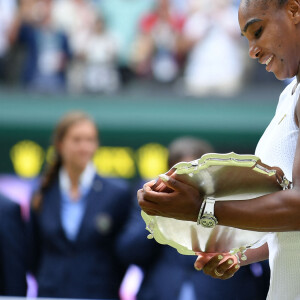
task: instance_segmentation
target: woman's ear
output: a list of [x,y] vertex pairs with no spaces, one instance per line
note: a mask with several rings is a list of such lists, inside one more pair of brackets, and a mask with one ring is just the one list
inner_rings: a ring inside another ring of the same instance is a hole
[[290,16],[292,20],[295,25],[300,23],[300,0],[289,0],[287,4],[287,9]]

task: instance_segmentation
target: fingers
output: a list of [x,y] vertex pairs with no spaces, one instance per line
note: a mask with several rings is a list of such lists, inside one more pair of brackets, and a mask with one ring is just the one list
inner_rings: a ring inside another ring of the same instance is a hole
[[[198,189],[180,181],[164,174],[160,176],[166,187],[161,191],[157,191],[152,189],[154,181],[145,184],[143,188],[138,191],[137,196],[140,207],[147,213],[160,216],[184,220],[193,221],[197,220],[197,218],[201,203],[201,198]],[[156,211],[156,213],[152,212]]]
[[158,180],[151,186],[151,190],[158,192],[167,193],[172,193],[174,190],[170,188],[166,185],[165,184],[159,177]]
[[166,174],[166,175],[170,176],[176,172],[176,169],[174,168],[170,169]]
[[[169,186],[175,186],[179,187],[177,183],[174,184],[173,181],[177,181],[172,179],[166,175],[163,176],[166,176],[168,181],[169,180],[173,182],[167,185],[166,183],[166,188],[160,191],[153,190],[152,187],[157,184],[155,184],[155,181],[149,182],[145,184],[144,185],[142,189],[138,190],[137,194],[138,200],[140,206],[147,206],[147,202],[158,203],[162,204],[165,200],[166,202],[170,193]],[[174,187],[170,189],[174,192]],[[163,181],[165,185],[165,181],[163,180]]]
[[203,267],[203,263],[209,258],[209,253],[205,256],[201,255],[196,261],[194,266],[198,269],[202,267],[204,273],[214,278],[223,279],[223,280],[231,278],[238,270],[240,267],[235,256],[233,255],[226,254],[222,254],[214,255]]
[[203,269],[203,268],[214,255],[215,254],[200,252],[196,253],[198,256],[194,264],[195,269],[199,271]]
[[146,185],[143,189],[138,189],[137,194],[138,203],[142,210],[145,212],[149,215],[154,215],[165,216],[164,212],[163,212],[159,210],[160,202],[163,202],[164,198],[164,193],[160,193],[152,191],[150,187]]
[[214,269],[216,269],[220,264],[223,259],[224,261],[224,256],[220,254],[213,256],[206,264],[203,269],[205,273],[209,275],[213,273],[214,273]]
[[154,180],[150,181],[146,183],[143,185],[143,189],[146,190],[151,191],[153,186],[157,183],[157,180]]
[[176,179],[172,176],[169,176],[165,174],[161,174],[163,175],[159,175],[159,178],[163,181],[166,186],[174,190],[175,191],[180,191],[185,190],[188,186],[189,188],[191,187],[187,184]]
[[234,276],[235,273],[239,270],[240,266],[237,264],[232,265],[229,269],[226,269],[228,270],[224,272],[224,274],[221,279],[225,280],[230,278]]
[[[182,182],[182,178],[178,177],[177,179],[178,175],[176,175],[176,169],[170,169],[167,173],[159,175],[159,177],[156,181],[151,187],[152,190],[158,192],[168,193],[172,193],[174,191],[177,184],[177,181]],[[184,185],[180,186],[183,187]]]
[[[211,269],[211,268],[206,270],[205,266],[204,269],[204,273],[205,273],[212,276],[216,278],[225,279],[231,278],[238,269],[240,267],[234,262],[233,258],[229,257],[224,259],[223,259],[216,268]],[[236,267],[237,265],[237,269]]]

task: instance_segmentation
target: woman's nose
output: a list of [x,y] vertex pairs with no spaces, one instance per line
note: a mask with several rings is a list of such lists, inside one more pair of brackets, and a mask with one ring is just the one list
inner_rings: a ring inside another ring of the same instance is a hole
[[259,54],[261,50],[260,49],[260,48],[254,45],[252,46],[250,46],[249,49],[249,56],[253,59],[255,59],[259,57]]

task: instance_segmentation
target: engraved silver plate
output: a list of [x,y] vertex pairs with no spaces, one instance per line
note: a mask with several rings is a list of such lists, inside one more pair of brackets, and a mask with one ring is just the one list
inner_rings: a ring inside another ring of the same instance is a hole
[[[181,162],[177,164],[172,168],[183,180],[199,189],[202,194],[215,198],[216,201],[239,200],[247,200],[281,190],[290,188],[292,184],[285,177],[281,169],[277,167],[271,167],[263,164],[257,156],[251,155],[239,155],[234,153],[222,154],[212,154],[204,154],[200,159],[190,162]],[[254,248],[260,246],[267,233],[237,229],[230,227],[217,225],[214,229],[203,228],[195,222],[178,220],[170,218],[155,216],[150,216],[142,211],[142,216],[150,233],[149,238],[153,237],[159,243],[169,245],[177,249],[178,252],[185,255],[195,255],[195,252],[241,252],[250,247]],[[158,180],[153,189],[157,191],[166,192],[168,190],[162,181]]]

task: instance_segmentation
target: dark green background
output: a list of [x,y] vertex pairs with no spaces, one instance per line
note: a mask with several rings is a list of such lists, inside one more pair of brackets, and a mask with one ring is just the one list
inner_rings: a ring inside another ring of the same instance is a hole
[[63,114],[70,110],[83,110],[92,116],[99,127],[102,145],[109,146],[128,146],[136,149],[145,144],[154,142],[166,145],[174,138],[183,135],[191,135],[201,137],[210,141],[218,152],[254,153],[256,143],[275,112],[279,91],[270,89],[256,90],[250,90],[232,98],[212,98],[200,99],[166,96],[152,96],[150,91],[148,94],[109,97],[99,96],[57,96],[35,95],[24,93],[18,93],[0,92],[0,137],[1,143],[0,152],[1,156],[0,165],[0,173],[13,172],[9,151],[13,145],[22,140],[28,139],[36,142],[45,149],[49,146],[51,133],[54,125]]

